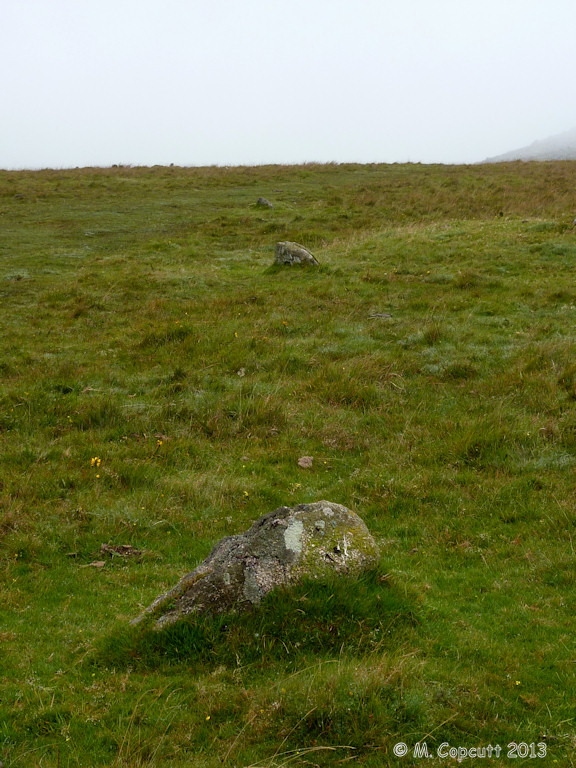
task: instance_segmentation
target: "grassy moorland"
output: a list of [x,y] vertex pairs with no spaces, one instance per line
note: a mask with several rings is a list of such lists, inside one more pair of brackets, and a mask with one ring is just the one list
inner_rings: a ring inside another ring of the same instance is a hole
[[[479,761],[482,765],[575,765],[576,431],[576,164],[567,162],[464,167],[348,165],[244,168],[119,168],[0,173],[0,758],[6,767],[239,767],[423,765],[412,746],[502,747],[502,755]],[[323,499],[342,503],[360,514],[382,546],[381,567],[353,584],[309,584],[269,599],[255,615],[201,621],[153,636],[126,628],[130,619],[207,555],[218,538],[240,531],[274,507]],[[308,270],[271,268],[275,241],[292,239],[312,249],[322,266]],[[506,757],[509,742],[525,743],[515,759]],[[395,758],[392,747],[402,740],[409,755]],[[314,456],[312,469],[297,466],[301,455]],[[430,764],[456,766],[450,754]],[[257,197],[267,197],[275,208],[258,208]]]

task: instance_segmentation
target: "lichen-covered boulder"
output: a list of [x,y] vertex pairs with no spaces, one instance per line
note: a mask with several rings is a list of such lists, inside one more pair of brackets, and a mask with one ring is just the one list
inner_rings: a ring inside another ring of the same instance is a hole
[[278,242],[275,247],[275,253],[274,264],[279,265],[312,265],[317,266],[318,262],[311,252],[302,246],[293,242],[286,241],[282,242]]
[[244,533],[222,539],[203,562],[168,592],[158,597],[134,623],[149,617],[153,618],[156,630],[194,613],[216,613],[247,609],[257,605],[265,595],[277,586],[294,583],[306,577],[321,578],[333,573],[356,574],[376,564],[378,559],[378,549],[364,522],[353,512],[341,505],[326,501],[299,505],[293,508],[282,507],[261,517]]

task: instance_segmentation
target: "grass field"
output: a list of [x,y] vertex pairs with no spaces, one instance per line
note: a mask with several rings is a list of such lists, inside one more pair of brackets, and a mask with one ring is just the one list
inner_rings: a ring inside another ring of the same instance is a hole
[[[576,166],[575,162],[467,166],[357,165],[239,168],[129,168],[0,173],[0,757],[5,767],[166,766],[199,768],[357,765],[367,767],[422,765],[412,747],[425,741],[436,765],[457,766],[457,756],[436,757],[439,745],[470,748],[500,745],[503,754],[461,764],[574,766],[576,762],[575,570],[576,554]],[[154,635],[127,628],[131,618],[202,560],[220,537],[245,530],[257,517],[277,507],[324,499],[344,504],[361,516],[381,545],[381,566],[353,584],[306,584],[286,594],[273,594],[255,615],[210,619]],[[312,250],[322,265],[317,270],[272,267],[274,244],[294,239]],[[314,456],[312,469],[297,466],[302,455]],[[394,757],[396,743],[406,742],[408,756]],[[516,758],[506,756],[510,742],[522,743]],[[273,202],[272,210],[255,205],[259,195]]]

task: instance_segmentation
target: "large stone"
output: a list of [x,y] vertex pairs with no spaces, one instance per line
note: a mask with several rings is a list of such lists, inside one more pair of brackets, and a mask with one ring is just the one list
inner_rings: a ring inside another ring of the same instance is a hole
[[295,583],[306,577],[321,578],[332,574],[353,575],[375,565],[378,559],[378,549],[364,522],[353,512],[341,505],[325,501],[299,505],[293,508],[281,507],[257,520],[247,532],[222,539],[203,562],[168,592],[158,597],[133,624],[147,617],[153,618],[155,628],[159,629],[191,614],[244,610],[258,605],[264,596],[277,586]]
[[278,242],[275,247],[275,256],[274,263],[277,265],[313,265],[317,266],[318,262],[311,252],[302,246],[293,242],[286,241],[282,242]]

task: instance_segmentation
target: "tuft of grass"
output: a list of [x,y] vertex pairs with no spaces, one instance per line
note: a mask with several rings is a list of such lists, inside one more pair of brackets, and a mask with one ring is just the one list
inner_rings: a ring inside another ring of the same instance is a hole
[[459,289],[470,289],[478,287],[482,283],[482,279],[476,270],[470,268],[463,271],[459,272],[454,282],[455,287]]
[[275,590],[266,597],[257,609],[244,613],[194,617],[161,630],[137,627],[122,627],[103,641],[94,659],[96,664],[121,668],[132,666],[154,668],[164,664],[183,663],[193,667],[209,668],[223,665],[232,669],[238,664],[260,669],[283,663],[295,668],[316,656],[331,658],[338,654],[355,657],[374,653],[376,649],[391,647],[404,642],[418,622],[417,610],[397,587],[392,587],[389,576],[376,570],[351,580],[339,578],[325,581],[305,581],[297,586]]

